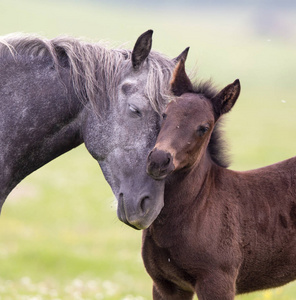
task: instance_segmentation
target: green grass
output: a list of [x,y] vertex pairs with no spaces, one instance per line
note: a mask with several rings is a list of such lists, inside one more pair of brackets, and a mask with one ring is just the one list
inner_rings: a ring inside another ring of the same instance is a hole
[[[264,166],[295,155],[296,149],[295,131],[296,127],[296,85],[295,32],[289,37],[258,36],[254,34],[249,11],[223,9],[211,11],[200,9],[191,12],[167,10],[129,8],[78,1],[69,2],[26,0],[28,1],[2,0],[0,4],[0,35],[17,31],[38,33],[48,37],[66,34],[97,40],[101,39],[113,41],[118,45],[128,41],[127,47],[131,47],[139,34],[150,28],[154,29],[153,48],[175,58],[186,46],[191,46],[188,59],[188,70],[198,66],[197,80],[211,78],[220,88],[239,77],[242,85],[242,93],[235,107],[226,119],[225,130],[233,160],[232,168],[241,170]],[[151,299],[151,280],[145,271],[140,257],[141,233],[133,230],[118,221],[112,192],[103,177],[97,164],[82,146],[46,165],[25,179],[7,199],[0,218],[0,299],[117,299]],[[256,300],[263,299],[296,300],[296,283],[278,289],[236,297],[243,300]],[[295,18],[295,12],[286,12],[286,18]]]

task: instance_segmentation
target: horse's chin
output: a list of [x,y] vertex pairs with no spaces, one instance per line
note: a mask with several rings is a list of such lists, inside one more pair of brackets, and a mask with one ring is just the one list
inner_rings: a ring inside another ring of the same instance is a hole
[[134,225],[130,223],[127,221],[128,222],[124,222],[124,223],[134,229],[139,230],[143,230],[148,228],[150,226],[144,226],[140,224],[138,224]]
[[136,230],[143,230],[147,228],[144,228],[141,226],[138,227],[132,224],[131,224],[127,221],[120,220],[130,227]]
[[147,223],[142,220],[140,221],[129,221],[125,214],[123,213],[119,213],[118,211],[118,217],[120,221],[121,221],[130,227],[137,230],[142,230],[146,229],[150,226],[152,222]]

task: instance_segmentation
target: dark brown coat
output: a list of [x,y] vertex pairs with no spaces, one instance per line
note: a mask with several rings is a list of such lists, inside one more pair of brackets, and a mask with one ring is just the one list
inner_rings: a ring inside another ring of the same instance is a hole
[[261,169],[244,172],[238,172],[227,169],[217,163],[210,148],[213,143],[213,134],[217,136],[215,125],[221,116],[232,108],[240,92],[240,85],[238,80],[225,88],[216,96],[208,98],[202,93],[195,91],[185,73],[184,60],[180,61],[172,84],[174,92],[182,91],[181,96],[169,104],[161,130],[155,146],[148,158],[147,172],[156,179],[166,178],[165,197],[165,205],[159,216],[143,235],[143,259],[147,270],[153,280],[153,299],[192,299],[195,292],[200,300],[232,300],[237,294],[275,287],[288,283],[296,278],[296,157]]

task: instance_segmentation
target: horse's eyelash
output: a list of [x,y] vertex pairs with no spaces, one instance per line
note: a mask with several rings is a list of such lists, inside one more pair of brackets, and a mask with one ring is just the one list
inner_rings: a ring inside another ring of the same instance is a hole
[[136,106],[129,104],[129,107],[130,111],[138,116],[142,116],[142,113],[141,112]]

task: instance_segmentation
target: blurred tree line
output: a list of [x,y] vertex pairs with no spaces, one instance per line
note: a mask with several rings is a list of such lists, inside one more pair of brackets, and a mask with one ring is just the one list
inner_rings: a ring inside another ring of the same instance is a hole
[[214,0],[148,0],[150,1],[142,0],[86,0],[98,3],[104,3],[108,5],[129,9],[130,8],[145,9],[149,9],[163,13],[171,9],[182,12],[188,10],[192,13],[201,9],[216,11],[220,9],[225,11],[225,9],[236,9],[242,12],[248,13],[249,25],[255,34],[269,38],[274,37],[294,38],[296,35],[296,0]]
[[279,8],[277,9],[286,8],[296,8],[296,0],[239,0],[241,1],[233,0],[181,0],[183,1],[177,0],[148,0],[150,1],[142,0],[112,0],[110,3],[110,0],[90,0],[98,3],[106,2],[104,3],[113,4],[117,3],[121,6],[125,5],[130,6],[141,6],[157,8],[157,7],[161,8],[166,7],[184,7],[188,6],[189,7],[214,6],[218,7],[225,6],[231,6],[240,7],[247,6],[260,7]]

